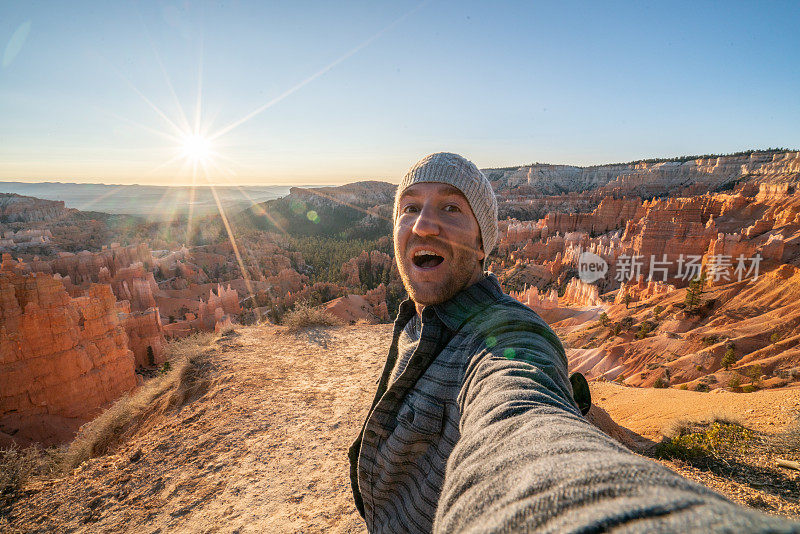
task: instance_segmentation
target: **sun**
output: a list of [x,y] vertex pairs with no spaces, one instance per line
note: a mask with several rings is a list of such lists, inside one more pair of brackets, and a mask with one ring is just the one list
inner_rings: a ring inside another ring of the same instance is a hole
[[211,142],[206,138],[197,134],[189,134],[184,137],[182,141],[182,155],[188,160],[193,163],[202,163],[208,161],[211,155]]

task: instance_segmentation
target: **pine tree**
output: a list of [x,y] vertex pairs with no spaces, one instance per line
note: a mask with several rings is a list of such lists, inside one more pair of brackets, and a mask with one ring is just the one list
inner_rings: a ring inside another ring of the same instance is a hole
[[684,303],[687,307],[692,308],[699,306],[700,302],[700,296],[701,296],[705,279],[704,273],[702,276],[693,280],[689,284]]
[[727,349],[722,358],[721,363],[724,369],[728,370],[737,360],[734,349],[732,347]]

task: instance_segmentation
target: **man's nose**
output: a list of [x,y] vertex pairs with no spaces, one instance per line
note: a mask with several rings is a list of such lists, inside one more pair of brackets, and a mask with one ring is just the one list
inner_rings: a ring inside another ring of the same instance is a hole
[[441,223],[435,209],[431,206],[425,205],[421,210],[413,226],[412,232],[420,236],[424,236],[439,235],[441,228]]

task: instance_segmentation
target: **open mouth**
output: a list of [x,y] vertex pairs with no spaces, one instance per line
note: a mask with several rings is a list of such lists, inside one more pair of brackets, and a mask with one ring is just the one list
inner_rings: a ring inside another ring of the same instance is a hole
[[423,268],[432,268],[437,266],[444,261],[443,257],[434,253],[434,252],[427,250],[422,250],[415,253],[411,261],[418,267]]

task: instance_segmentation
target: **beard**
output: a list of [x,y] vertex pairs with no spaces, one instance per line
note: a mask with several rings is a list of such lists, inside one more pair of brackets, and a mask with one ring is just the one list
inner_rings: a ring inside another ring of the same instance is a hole
[[[478,258],[479,250],[461,246],[454,247],[443,241],[431,239],[411,239],[406,244],[406,251],[399,251],[395,242],[395,255],[400,275],[404,286],[409,296],[415,303],[423,306],[439,304],[448,300],[480,278],[482,271],[481,262]],[[448,257],[438,266],[429,272],[423,271],[416,267],[405,252],[415,246],[424,246],[429,243],[434,249],[448,251]]]

